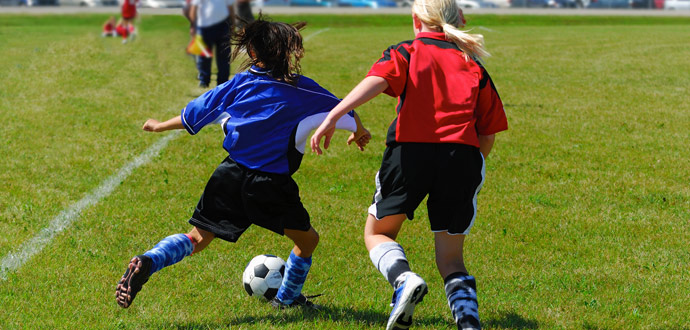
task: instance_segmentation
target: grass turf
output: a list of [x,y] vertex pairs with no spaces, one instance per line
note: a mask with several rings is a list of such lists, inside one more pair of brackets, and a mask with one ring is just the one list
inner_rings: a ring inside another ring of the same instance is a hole
[[[487,163],[487,180],[479,199],[480,215],[465,247],[468,267],[478,280],[481,318],[486,329],[687,329],[688,253],[690,206],[688,134],[690,110],[687,55],[690,50],[689,20],[682,18],[615,17],[542,17],[479,15],[467,17],[470,29],[483,34],[492,55],[485,63],[505,104],[511,130],[498,135],[496,146]],[[145,251],[165,236],[190,229],[186,222],[210,174],[223,157],[220,129],[212,126],[193,138],[181,133],[154,160],[138,169],[97,205],[87,208],[76,221],[24,265],[0,281],[0,328],[247,329],[382,329],[389,311],[390,288],[370,263],[360,237],[388,123],[393,119],[395,100],[382,95],[358,110],[375,137],[365,153],[344,145],[345,133],[339,133],[327,155],[318,157],[308,152],[296,177],[302,197],[322,238],[304,292],[323,293],[324,312],[278,311],[245,295],[240,278],[245,264],[256,254],[271,253],[286,257],[291,245],[287,239],[253,227],[234,245],[218,241],[202,253],[154,275],[128,311],[118,308],[114,300],[114,288],[130,257]],[[0,118],[5,125],[0,132],[1,169],[0,212],[0,256],[5,256],[45,228],[60,212],[90,193],[110,176],[162,137],[139,130],[146,118],[168,119],[202,91],[196,87],[194,66],[183,50],[188,38],[182,16],[146,16],[141,19],[139,40],[128,45],[99,36],[104,15],[43,16],[5,15],[0,16],[0,73]],[[274,16],[283,21],[308,20],[305,36],[329,28],[306,42],[303,72],[342,98],[359,80],[387,46],[412,37],[409,16],[304,16]],[[415,313],[415,329],[451,329],[451,320],[433,258],[433,244],[422,206],[399,236],[414,269],[428,281],[431,292]]]

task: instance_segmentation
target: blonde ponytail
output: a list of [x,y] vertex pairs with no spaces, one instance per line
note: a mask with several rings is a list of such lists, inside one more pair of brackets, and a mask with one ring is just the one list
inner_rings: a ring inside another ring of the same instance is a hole
[[484,39],[482,34],[469,34],[460,30],[456,26],[446,23],[442,27],[446,37],[446,38],[454,42],[465,54],[465,55],[477,60],[480,60],[481,58],[491,56],[484,47]]
[[459,30],[458,27],[461,23],[460,12],[455,0],[416,0],[412,8],[412,12],[424,23],[431,28],[435,29],[439,29],[444,32],[447,39],[453,42],[465,53],[466,59],[473,58],[471,59],[479,60],[483,57],[491,56],[484,47],[484,40],[482,34],[470,34],[464,31]]

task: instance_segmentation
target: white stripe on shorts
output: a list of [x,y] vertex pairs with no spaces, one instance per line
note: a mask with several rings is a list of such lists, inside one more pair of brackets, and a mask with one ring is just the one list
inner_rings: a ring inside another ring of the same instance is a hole
[[477,203],[478,195],[483,185],[485,178],[485,161],[482,153],[479,154],[482,156],[481,180],[475,192],[473,199],[473,205],[474,213],[472,219],[470,223],[466,229],[461,235],[465,235],[469,234],[470,230],[473,226],[477,215]]
[[377,172],[375,179],[376,186],[376,190],[374,198],[374,202],[373,202],[368,209],[368,213],[372,215],[378,220],[376,203],[378,203],[382,198],[381,190],[381,186],[379,176],[379,172]]

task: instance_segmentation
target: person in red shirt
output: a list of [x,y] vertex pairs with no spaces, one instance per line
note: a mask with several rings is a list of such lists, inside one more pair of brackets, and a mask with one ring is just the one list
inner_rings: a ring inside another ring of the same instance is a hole
[[477,196],[484,182],[485,162],[494,144],[495,134],[507,129],[507,120],[502,102],[489,75],[479,60],[488,54],[483,45],[483,36],[463,33],[464,17],[454,0],[416,0],[412,8],[412,17],[415,39],[388,47],[366,76],[329,114],[311,138],[311,149],[321,155],[320,140],[325,137],[324,148],[328,148],[338,118],[381,93],[398,98],[397,116],[389,127],[382,164],[376,178],[376,191],[364,229],[365,243],[372,261],[393,287],[393,307],[386,329],[406,329],[411,326],[414,309],[428,291],[425,281],[411,270],[403,248],[395,240],[405,219],[413,219],[415,210],[426,196],[431,231],[434,232],[437,268],[444,280],[447,299],[458,329],[480,329],[475,279],[466,269],[463,257],[464,240],[475,220]]
[[129,39],[130,40],[136,36],[136,30],[134,24],[134,20],[137,16],[137,10],[138,0],[122,0],[121,12],[122,16],[121,25],[118,25],[118,34],[123,37],[123,43],[127,43]]
[[105,37],[117,36],[116,27],[116,20],[114,16],[112,16],[104,23],[103,27],[102,36]]

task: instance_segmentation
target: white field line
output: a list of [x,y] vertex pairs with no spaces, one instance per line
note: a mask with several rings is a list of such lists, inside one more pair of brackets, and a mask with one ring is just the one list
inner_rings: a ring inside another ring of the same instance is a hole
[[323,29],[317,30],[317,31],[304,38],[304,40],[305,42],[309,40],[317,35],[327,31],[331,29],[329,28],[325,28]]
[[477,27],[482,30],[484,30],[488,32],[499,32],[497,31],[493,29],[492,29],[482,26]]
[[[166,135],[155,143],[129,163],[122,168],[114,175],[108,178],[104,181],[95,189],[80,200],[69,207],[52,219],[48,227],[42,229],[37,235],[20,245],[16,252],[11,252],[4,256],[0,261],[0,280],[6,280],[8,272],[12,272],[23,266],[30,258],[42,251],[43,247],[50,243],[55,236],[72,225],[72,223],[78,219],[82,211],[87,208],[96,204],[101,200],[111,194],[117,186],[130,176],[135,169],[150,162],[154,158],[166,147],[168,143],[180,134],[182,130],[178,130]],[[315,32],[304,39],[306,41],[319,34],[329,30],[329,27]]]
[[7,273],[17,269],[24,265],[29,259],[40,252],[58,234],[69,227],[74,221],[78,219],[82,211],[87,208],[94,205],[104,198],[110,195],[114,190],[122,182],[137,168],[149,162],[163,150],[171,140],[178,136],[181,131],[174,131],[160,139],[132,161],[124,166],[115,174],[111,176],[104,181],[96,188],[80,200],[69,207],[52,219],[48,227],[44,228],[35,236],[21,245],[16,252],[8,254],[0,260],[0,280],[7,280]]

